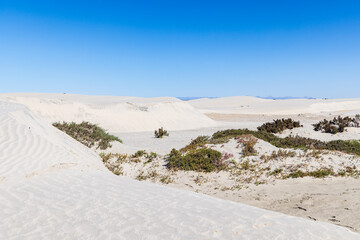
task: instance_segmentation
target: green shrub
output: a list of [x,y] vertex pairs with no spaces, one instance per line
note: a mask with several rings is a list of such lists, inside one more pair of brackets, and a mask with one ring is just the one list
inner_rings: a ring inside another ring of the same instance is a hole
[[168,157],[168,163],[167,167],[172,170],[198,171],[207,172],[211,172],[217,170],[221,170],[225,168],[226,164],[222,160],[222,154],[218,151],[211,149],[202,148],[196,150],[190,151],[183,155],[181,152],[173,148]]
[[295,128],[302,127],[302,126],[299,121],[294,121],[290,118],[286,119],[281,119],[273,120],[273,122],[271,122],[265,123],[257,128],[259,130],[257,131],[262,131],[272,133],[279,133],[287,129],[291,129]]
[[346,141],[344,140],[338,140],[327,142],[325,142],[314,139],[296,136],[291,136],[283,138],[278,137],[274,134],[262,131],[253,131],[246,129],[232,129],[228,130],[219,131],[213,134],[210,140],[211,143],[217,142],[217,143],[221,142],[222,143],[229,141],[229,139],[238,136],[246,134],[250,134],[257,138],[261,139],[279,148],[288,148],[301,149],[305,150],[308,149],[329,150],[333,150],[340,151],[351,154],[355,154],[360,155],[360,145],[359,141],[355,140]]
[[122,143],[120,139],[115,136],[111,135],[107,133],[101,128],[94,124],[91,124],[87,122],[83,122],[79,124],[74,122],[68,123],[64,122],[62,123],[54,123],[53,126],[64,132],[83,144],[90,148],[97,144],[97,148],[104,150],[112,146],[111,145],[110,142],[115,141]]
[[160,128],[154,132],[155,138],[163,138],[165,136],[169,136],[169,133],[161,127],[162,128]]
[[315,124],[313,124],[315,132],[316,131],[321,131],[327,133],[335,134],[339,132],[343,132],[345,131],[345,127],[359,127],[360,123],[359,124],[359,119],[360,119],[358,115],[356,115],[355,118],[346,117],[342,118],[341,116],[336,117],[332,120],[329,121],[325,119]]
[[289,174],[283,178],[296,178],[310,176],[316,178],[323,178],[331,175],[335,175],[335,174],[332,169],[326,168],[325,168],[317,170],[308,172],[304,172],[300,170],[297,171]]

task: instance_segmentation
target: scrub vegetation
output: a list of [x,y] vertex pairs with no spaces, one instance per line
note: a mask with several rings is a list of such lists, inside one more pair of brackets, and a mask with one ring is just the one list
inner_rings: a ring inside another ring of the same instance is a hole
[[70,123],[65,122],[61,123],[54,123],[53,126],[64,132],[72,137],[86,146],[90,148],[95,146],[98,149],[104,150],[113,146],[109,143],[115,141],[122,143],[122,142],[118,137],[108,134],[105,130],[94,124],[87,122],[83,122],[79,124],[72,122]]

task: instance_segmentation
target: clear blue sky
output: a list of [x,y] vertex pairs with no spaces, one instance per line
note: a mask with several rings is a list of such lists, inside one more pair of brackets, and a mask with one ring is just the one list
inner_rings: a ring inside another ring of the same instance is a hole
[[239,95],[262,96],[304,96],[336,98],[341,97],[360,97],[360,1],[314,1],[293,0],[283,1],[210,1],[169,1],[67,1],[36,1],[0,0],[0,92],[58,92],[105,95],[151,96],[228,96]]

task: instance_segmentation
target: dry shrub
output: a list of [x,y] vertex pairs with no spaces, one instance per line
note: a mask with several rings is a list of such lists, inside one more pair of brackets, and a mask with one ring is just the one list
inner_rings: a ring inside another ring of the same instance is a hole
[[241,135],[234,138],[238,141],[236,142],[241,145],[243,151],[243,155],[246,156],[252,156],[257,155],[257,151],[254,148],[255,144],[257,143],[258,139],[252,135],[248,134],[244,134],[246,135]]

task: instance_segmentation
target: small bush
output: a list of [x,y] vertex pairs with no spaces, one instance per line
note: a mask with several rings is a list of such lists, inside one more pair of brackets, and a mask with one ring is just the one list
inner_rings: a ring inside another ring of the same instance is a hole
[[254,147],[258,140],[258,139],[254,137],[255,136],[248,134],[244,134],[246,135],[241,135],[234,138],[238,141],[236,142],[242,146],[243,154],[243,156],[252,156],[257,155],[257,152]]
[[192,151],[187,152],[184,156],[179,150],[173,149],[170,153],[168,159],[168,163],[167,167],[170,169],[175,170],[196,171],[211,172],[216,170],[220,170],[224,169],[226,165],[222,159],[222,154],[218,151],[211,149],[201,148],[203,149],[199,149]]
[[287,129],[291,129],[295,128],[302,127],[302,126],[299,121],[294,121],[290,118],[288,119],[281,119],[273,120],[273,122],[271,122],[265,123],[257,128],[259,130],[257,131],[262,131],[272,133],[280,133],[285,130]]
[[90,148],[97,144],[97,148],[104,150],[112,146],[111,145],[110,142],[114,141],[123,142],[118,138],[105,132],[105,130],[101,128],[94,124],[91,124],[87,122],[83,122],[79,124],[74,122],[68,123],[65,122],[61,123],[54,123],[53,126],[64,132],[72,137],[86,146]]
[[131,156],[133,157],[131,158],[136,158],[144,156],[146,153],[146,151],[144,150],[139,150]]
[[165,136],[169,136],[169,133],[161,127],[162,128],[160,128],[154,132],[155,138],[163,138]]

